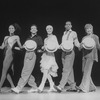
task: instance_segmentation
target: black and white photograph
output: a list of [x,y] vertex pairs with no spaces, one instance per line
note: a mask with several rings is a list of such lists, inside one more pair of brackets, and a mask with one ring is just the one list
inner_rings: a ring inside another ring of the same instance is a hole
[[0,3],[0,100],[67,100],[100,100],[100,4],[99,0],[40,0],[1,0]]

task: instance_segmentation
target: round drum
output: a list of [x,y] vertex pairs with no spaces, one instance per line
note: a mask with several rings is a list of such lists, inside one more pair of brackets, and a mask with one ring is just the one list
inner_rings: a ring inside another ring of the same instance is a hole
[[95,42],[93,38],[89,37],[86,37],[82,40],[82,44],[83,48],[88,49],[93,49],[95,46]]
[[45,46],[46,51],[50,52],[54,52],[58,50],[56,49],[58,49],[57,44],[52,41],[47,41],[47,42]]
[[64,51],[69,52],[73,50],[74,44],[73,46],[73,41],[65,40],[67,41],[64,41],[61,45],[61,49]]
[[31,40],[27,40],[24,45],[25,49],[28,51],[34,51],[37,47],[37,43],[35,41]]

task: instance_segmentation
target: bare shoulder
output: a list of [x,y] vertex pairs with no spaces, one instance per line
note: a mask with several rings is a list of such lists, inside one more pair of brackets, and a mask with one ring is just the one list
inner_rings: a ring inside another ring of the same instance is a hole
[[99,39],[99,37],[95,34],[93,34],[93,35],[95,39]]
[[10,36],[5,36],[4,39],[6,39]]
[[17,35],[14,36],[15,39],[19,39],[19,36]]
[[4,42],[8,37],[10,36],[5,36],[4,38]]
[[56,38],[56,35],[53,34],[53,37]]
[[98,37],[95,33],[94,36],[98,38]]

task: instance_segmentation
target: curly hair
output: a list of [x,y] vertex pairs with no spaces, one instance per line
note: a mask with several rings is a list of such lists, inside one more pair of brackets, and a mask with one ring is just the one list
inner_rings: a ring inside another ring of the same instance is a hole
[[21,26],[20,28],[19,24],[15,23],[11,25],[13,25],[15,29],[15,31],[14,33],[16,34],[20,34],[21,30]]
[[93,28],[92,24],[86,24],[84,28],[85,29],[90,28],[94,29]]

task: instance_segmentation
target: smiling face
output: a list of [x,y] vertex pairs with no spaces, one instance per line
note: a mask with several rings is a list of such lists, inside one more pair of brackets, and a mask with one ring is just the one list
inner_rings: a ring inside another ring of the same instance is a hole
[[92,34],[93,32],[93,26],[90,24],[86,24],[85,26],[85,30],[88,35]]
[[89,35],[93,33],[93,29],[91,27],[86,29],[86,33]]
[[48,35],[52,34],[53,31],[53,27],[50,25],[49,24],[46,28],[47,33]]
[[12,35],[13,35],[15,31],[15,27],[12,25],[10,25],[8,30],[11,36]]
[[30,31],[32,34],[36,34],[37,32],[38,31],[36,26],[34,25],[32,26],[31,27]]
[[67,31],[71,29],[72,27],[71,22],[69,20],[67,23],[66,21],[65,28]]

